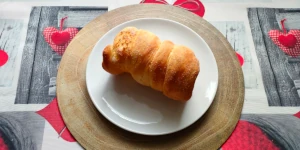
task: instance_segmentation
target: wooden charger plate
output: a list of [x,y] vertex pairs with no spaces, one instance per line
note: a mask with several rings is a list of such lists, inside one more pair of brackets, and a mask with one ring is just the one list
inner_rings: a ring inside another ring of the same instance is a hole
[[[85,26],[76,36],[69,45],[63,56],[62,60],[59,67],[57,81],[57,90],[58,104],[63,118],[68,128],[77,141],[86,149],[168,149],[172,148],[181,149],[217,149],[223,144],[233,131],[240,117],[244,100],[244,80],[241,67],[234,51],[226,39],[218,30],[205,20],[194,14],[183,9],[168,5],[150,4],[137,4],[116,9],[108,12],[98,17]],[[217,92],[214,101],[206,113],[196,122],[187,128],[178,132],[171,134],[159,136],[148,136],[131,133],[120,128],[111,123],[100,114],[93,104],[89,96],[86,86],[85,76],[87,60],[90,53],[97,41],[107,32],[114,27],[122,23],[139,18],[164,18],[178,22],[192,29],[204,39],[212,50],[217,62],[219,77],[219,83]]]

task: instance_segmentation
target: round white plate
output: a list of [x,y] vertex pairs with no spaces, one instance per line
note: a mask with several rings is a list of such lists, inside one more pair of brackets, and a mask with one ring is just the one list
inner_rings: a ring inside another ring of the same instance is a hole
[[[218,84],[218,71],[216,62],[212,52],[204,40],[197,34],[189,28],[179,23],[170,20],[162,19],[150,19],[146,18],[129,21],[119,25],[107,32],[97,43],[91,53],[88,60],[86,72],[86,79],[88,92],[94,104],[104,117],[116,125],[124,129],[135,133],[147,135],[160,135],[172,133],[184,129],[199,119],[204,114],[211,104],[214,98]],[[132,78],[130,74],[125,74],[114,76],[105,71],[102,67],[102,52],[106,45],[113,43],[114,38],[120,30],[128,26],[132,26],[152,32],[158,36],[162,40],[170,40],[176,44],[184,45],[193,50],[200,63],[200,72],[196,80],[192,96],[190,100],[184,103],[169,99],[160,92],[154,90],[149,87],[143,86],[139,84]]]

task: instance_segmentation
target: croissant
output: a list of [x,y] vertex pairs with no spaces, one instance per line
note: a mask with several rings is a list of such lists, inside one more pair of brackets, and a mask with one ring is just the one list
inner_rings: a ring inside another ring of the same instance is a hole
[[158,91],[160,91],[169,98],[180,101],[187,101],[191,98],[195,82],[200,70],[199,63],[192,50],[184,46],[176,45],[169,41],[162,41],[154,34],[148,31],[135,28],[136,27],[126,27],[119,32],[114,39],[113,45],[107,45],[103,51],[103,59],[102,66],[104,70],[111,74],[116,75],[123,73],[130,73],[134,80],[143,85],[148,86]]

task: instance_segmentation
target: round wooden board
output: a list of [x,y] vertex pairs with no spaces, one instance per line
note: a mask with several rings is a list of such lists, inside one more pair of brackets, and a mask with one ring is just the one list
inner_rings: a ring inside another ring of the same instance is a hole
[[[137,4],[116,9],[108,12],[98,17],[85,26],[76,36],[69,45],[60,63],[57,80],[57,90],[58,104],[63,118],[69,130],[79,143],[86,149],[168,149],[172,148],[181,149],[217,149],[223,144],[233,131],[239,119],[241,113],[244,100],[244,82],[242,70],[234,51],[223,35],[214,27],[206,21],[198,16],[183,9],[168,5],[148,4]],[[108,121],[102,116],[94,106],[89,96],[86,86],[85,73],[86,69],[87,59],[92,49],[101,36],[114,27],[124,22],[139,18],[163,18],[176,21],[189,27],[201,36],[208,44],[212,50],[217,62],[219,73],[219,86],[214,101],[209,109],[203,117],[195,123],[187,128],[178,132],[172,134],[160,136],[147,136],[135,134],[121,129]]]

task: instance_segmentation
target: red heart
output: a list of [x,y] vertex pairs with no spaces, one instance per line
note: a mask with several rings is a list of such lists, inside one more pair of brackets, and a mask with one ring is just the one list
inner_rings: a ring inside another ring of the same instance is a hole
[[0,66],[3,66],[5,63],[6,65],[6,63],[8,60],[8,55],[5,51],[0,49]]
[[61,137],[65,140],[70,142],[74,142],[76,141],[67,128],[65,128],[66,126],[63,120],[58,107],[58,103],[56,98],[54,98],[51,103],[46,106],[46,107],[41,110],[37,111],[37,115],[38,114],[45,118],[51,125],[56,131],[59,135],[61,132]]
[[194,13],[201,17],[203,17],[205,12],[205,8],[203,4],[198,0],[177,0],[173,5],[178,7],[185,8],[185,9]]
[[298,113],[294,114],[294,116],[300,119],[300,110]]
[[[203,4],[198,0],[178,0],[172,5],[174,6],[182,8],[192,12],[196,14],[201,17],[203,17],[205,12],[205,8]],[[150,3],[165,4],[169,5],[166,1],[162,0],[143,0],[139,3]]]
[[5,137],[4,138],[0,132],[0,150],[9,150],[9,149],[8,145],[7,145],[5,140],[12,140],[10,139],[5,139]]
[[297,42],[297,40],[295,36],[291,34],[286,35],[288,36],[284,35],[280,35],[278,38],[279,42],[283,45],[290,48],[294,48]]
[[70,39],[70,34],[68,32],[64,32],[58,31],[60,32],[54,32],[51,36],[51,38],[54,44],[55,43],[57,45],[62,46],[66,44]]
[[236,51],[236,55],[239,61],[241,66],[243,66],[244,62],[244,58],[238,53]]
[[240,119],[235,129],[231,135],[227,140],[222,146],[222,150],[234,150],[249,149],[254,150],[258,149],[269,150],[279,150],[279,149],[268,137],[258,126],[247,121],[241,120]]
[[[52,49],[60,55],[63,55],[64,52],[70,42],[75,36],[78,33],[78,29],[76,28],[66,28],[66,29],[62,31],[58,31],[56,28],[52,27],[48,27],[44,29],[43,34],[46,42],[49,44]],[[68,41],[66,35],[69,34],[69,36]],[[63,33],[59,35],[57,33]]]
[[[273,42],[278,46],[279,46],[282,51],[288,55],[293,56],[291,57],[296,57],[300,55],[300,30],[290,30],[288,34],[284,34],[284,33],[278,30],[271,30],[269,33],[269,35]],[[283,42],[279,41],[283,39],[281,38],[284,37],[284,38]],[[290,35],[294,36],[294,38],[290,38],[292,37],[288,35]],[[286,36],[287,35],[289,36]],[[287,40],[289,41],[286,41]]]

